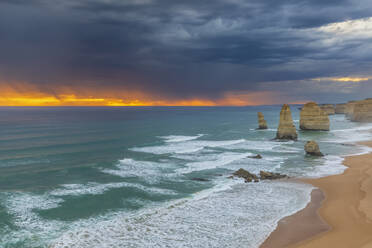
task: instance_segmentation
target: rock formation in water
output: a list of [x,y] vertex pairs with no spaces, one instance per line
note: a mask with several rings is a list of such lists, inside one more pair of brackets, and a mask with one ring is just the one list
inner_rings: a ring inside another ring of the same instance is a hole
[[262,156],[259,154],[258,154],[254,156],[248,156],[248,158],[258,159],[262,159]]
[[297,140],[297,134],[296,129],[293,123],[291,112],[289,105],[285,104],[284,104],[281,110],[279,124],[276,136],[276,139],[286,139]]
[[356,102],[357,101],[350,101],[346,104],[345,115],[347,119],[350,119],[352,117],[354,110],[354,106]]
[[259,125],[258,129],[267,129],[268,127],[267,128],[267,123],[265,119],[264,120],[264,115],[260,112],[257,113],[258,117],[258,125]]
[[310,102],[305,104],[300,113],[300,129],[305,130],[321,130],[328,131],[330,126],[330,123],[328,115],[314,102]]
[[256,175],[249,172],[241,168],[240,169],[233,173],[233,175],[241,178],[245,179],[245,182],[250,182],[255,181],[253,182],[258,182],[258,177]]
[[307,141],[307,142],[304,147],[304,148],[306,152],[306,154],[314,156],[323,156],[323,155],[320,151],[318,144],[314,141]]
[[335,109],[335,114],[345,114],[346,112],[346,108],[347,104],[343,103],[345,104],[336,104]]
[[289,176],[283,174],[270,172],[264,171],[260,171],[260,179],[263,180],[272,180],[286,178]]
[[283,174],[270,172],[266,171],[260,171],[260,178],[256,175],[249,172],[241,168],[240,169],[234,172],[232,177],[235,176],[241,178],[242,178],[246,181],[244,182],[257,182],[260,180],[258,179],[265,180],[273,180],[277,179],[288,178],[288,176]]
[[372,98],[371,98],[355,102],[354,106],[353,107],[353,112],[351,115],[351,119],[352,121],[361,122],[372,122]]
[[333,104],[324,104],[320,105],[320,108],[328,115],[334,115],[335,113],[335,109]]

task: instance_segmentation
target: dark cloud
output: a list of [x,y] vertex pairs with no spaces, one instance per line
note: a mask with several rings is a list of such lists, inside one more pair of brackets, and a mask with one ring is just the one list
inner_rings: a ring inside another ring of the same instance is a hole
[[139,89],[174,98],[196,96],[212,98],[222,96],[224,92],[244,90],[255,91],[271,85],[272,90],[279,90],[285,82],[297,83],[320,77],[355,75],[366,75],[370,72],[372,54],[370,50],[371,38],[359,33],[351,36],[318,29],[328,24],[369,17],[372,10],[372,3],[367,0],[250,0],[192,0],[186,1],[164,0],[134,0],[130,1],[112,0],[0,0],[0,80],[11,81],[27,81],[49,90],[61,84],[73,85],[78,84],[97,87]]

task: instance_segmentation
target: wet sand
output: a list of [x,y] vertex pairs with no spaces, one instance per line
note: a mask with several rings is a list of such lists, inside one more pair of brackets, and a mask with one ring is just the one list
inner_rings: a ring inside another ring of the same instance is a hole
[[[283,247],[296,248],[328,248],[332,247],[343,248],[372,248],[372,153],[346,157],[343,164],[348,167],[343,174],[326,177],[318,179],[308,179],[303,181],[311,184],[318,188],[323,192],[325,199],[322,203],[322,198],[313,194],[321,194],[312,192],[312,200],[305,209],[291,216],[285,218],[280,221],[277,228],[261,246],[261,248],[279,248]],[[360,143],[372,147],[372,141]]]
[[311,194],[311,202],[302,210],[293,215],[284,218],[278,223],[278,227],[260,247],[263,248],[272,248],[270,247],[282,248],[286,247],[291,244],[297,243],[308,238],[320,233],[324,232],[330,229],[330,226],[319,216],[318,211],[325,197],[322,191],[318,189],[314,189]]

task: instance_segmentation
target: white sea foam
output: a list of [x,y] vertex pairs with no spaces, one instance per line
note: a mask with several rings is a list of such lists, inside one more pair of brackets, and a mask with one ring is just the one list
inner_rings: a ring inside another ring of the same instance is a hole
[[182,173],[188,173],[192,172],[197,171],[212,169],[220,167],[223,167],[241,159],[246,158],[253,155],[252,153],[239,153],[225,152],[227,153],[216,154],[212,156],[210,155],[206,155],[212,159],[208,160],[205,160],[205,158],[201,161],[187,163],[185,168],[181,168],[176,170],[177,172]]
[[119,162],[114,169],[101,169],[102,172],[105,173],[118,176],[125,178],[132,177],[136,177],[142,179],[151,184],[159,182],[159,180],[166,178],[172,178],[177,175],[174,174],[176,173],[172,173],[171,170],[176,165],[169,163],[162,163],[150,161],[139,161],[132,159],[128,159],[119,160]]
[[358,147],[358,151],[350,152],[349,154],[345,154],[342,156],[328,155],[324,157],[324,161],[323,163],[319,163],[315,166],[313,170],[305,174],[309,177],[313,177],[317,178],[332,175],[342,174],[345,170],[347,168],[344,164],[343,166],[344,158],[348,156],[353,156],[367,154],[371,152],[372,152],[372,148],[370,147],[359,145]]
[[254,129],[252,128],[248,130],[252,131],[256,131],[263,132],[267,131],[274,132],[275,131],[276,133],[277,129],[268,128],[266,129]]
[[[65,196],[76,196],[90,194],[101,194],[110,189],[114,188],[129,187],[133,187],[152,194],[162,194],[173,195],[177,193],[171,190],[152,187],[146,187],[138,184],[122,183],[113,183],[105,184],[89,183],[87,184],[72,184],[62,185],[63,188],[54,190],[48,193],[38,194],[16,192],[0,194],[1,202],[5,204],[7,211],[13,218],[13,224],[20,229],[10,231],[3,235],[0,235],[0,244],[9,245],[12,247],[20,242],[26,242],[28,247],[44,247],[47,242],[58,237],[67,230],[91,226],[97,223],[101,218],[106,219],[111,219],[117,214],[112,212],[102,216],[97,216],[72,222],[67,222],[43,218],[38,214],[37,210],[47,210],[57,208],[65,201],[58,197]],[[142,199],[134,199],[130,198],[124,200],[141,205],[144,204]],[[150,207],[150,202],[146,204]],[[106,247],[103,243],[101,247]]]
[[186,168],[181,168],[176,171],[186,173],[194,171],[210,169],[217,168],[222,168],[230,170],[237,170],[241,168],[245,169],[253,173],[259,173],[260,170],[266,170],[271,171],[279,169],[284,162],[290,156],[282,156],[264,155],[262,159],[249,158],[253,156],[257,154],[248,152],[240,153],[228,151],[216,153],[206,149],[203,153],[187,154],[175,154],[171,157],[188,161],[192,161],[185,164]]
[[143,185],[135,183],[120,182],[114,183],[101,184],[92,182],[85,184],[69,184],[61,185],[62,187],[61,189],[57,189],[50,192],[50,195],[55,196],[70,196],[91,195],[95,195],[102,194],[107,191],[112,189],[121,188],[133,188],[138,189],[142,191],[147,192],[154,194],[160,194],[173,195],[178,194],[174,191],[160,188],[143,186]]
[[330,132],[333,136],[334,137],[323,139],[322,141],[326,142],[343,143],[353,143],[363,141],[371,140],[372,138],[372,133],[369,131],[372,129],[372,125],[370,124],[358,124],[360,125],[352,128],[345,129],[331,130]]
[[354,155],[354,156],[358,155],[362,155],[367,154],[372,152],[372,147],[361,145],[356,146],[358,147],[358,151],[356,151],[352,153],[346,154],[346,156]]
[[65,195],[74,196],[85,195],[89,194],[93,195],[102,194],[107,191],[114,188],[118,188],[125,187],[119,183],[101,184],[100,184],[92,182],[91,183],[83,184],[67,184],[61,185],[61,189],[56,189],[50,192],[50,195],[57,196],[67,196]]
[[195,136],[173,135],[165,136],[161,136],[159,137],[165,140],[165,141],[170,143],[177,142],[181,142],[193,140],[198,139],[198,138],[203,136],[205,134],[199,134]]
[[279,141],[253,140],[246,140],[243,142],[229,145],[225,145],[224,148],[229,149],[242,149],[255,151],[259,151],[263,152],[268,151],[282,152],[291,153],[296,153],[298,152],[298,148],[287,146],[294,143],[293,141],[277,142]]
[[12,231],[0,237],[1,244],[14,244],[21,241],[27,240],[28,247],[42,247],[43,240],[35,238],[36,237],[53,238],[53,234],[55,234],[55,230],[61,226],[62,222],[53,220],[45,220],[38,215],[34,210],[45,210],[58,207],[63,201],[62,199],[51,197],[45,194],[40,195],[28,193],[16,192],[5,194],[4,201],[8,213],[13,217],[13,224],[19,228],[17,231],[12,230]]
[[231,145],[241,143],[245,141],[245,139],[239,139],[237,140],[212,141],[208,140],[196,140],[181,142],[172,143],[168,143],[164,145],[155,146],[139,147],[130,148],[130,150],[138,152],[142,152],[156,154],[160,154],[187,153],[191,153],[196,152],[208,147],[222,147]]
[[339,156],[330,155],[326,155],[323,159],[319,160],[319,162],[306,173],[306,177],[313,178],[318,178],[333,175],[342,174],[347,167],[343,165],[343,158]]
[[366,146],[359,145],[353,146],[353,150],[346,154],[340,155],[327,155],[323,157],[309,157],[307,161],[304,164],[289,168],[285,168],[285,173],[296,176],[311,178],[319,178],[328,176],[333,175],[341,174],[348,168],[343,164],[345,157],[350,156],[361,155],[366,154],[372,152],[372,148]]
[[98,220],[95,224],[82,228],[78,226],[74,229],[68,231],[52,242],[51,247],[55,248],[64,247],[72,248],[119,247],[238,247],[242,245],[249,248],[258,247],[275,228],[278,220],[296,212],[304,207],[310,199],[310,194],[312,187],[304,184],[277,182],[251,184],[249,188],[243,184],[236,185],[229,189],[198,195],[191,199],[178,200],[169,206],[145,211],[141,214],[131,217],[125,216],[103,221]]

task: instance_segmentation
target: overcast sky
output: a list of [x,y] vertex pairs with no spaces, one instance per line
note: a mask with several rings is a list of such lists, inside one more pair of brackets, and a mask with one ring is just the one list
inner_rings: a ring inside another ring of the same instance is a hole
[[247,102],[274,103],[297,102],[312,100],[323,102],[339,102],[372,96],[372,0],[183,0],[0,0],[0,84],[22,92],[20,82],[47,94],[58,95],[66,91],[80,95],[97,97],[111,95],[118,98],[130,97],[131,92],[149,99],[205,99],[216,101],[227,96],[240,98]]

